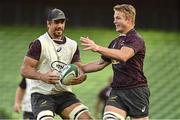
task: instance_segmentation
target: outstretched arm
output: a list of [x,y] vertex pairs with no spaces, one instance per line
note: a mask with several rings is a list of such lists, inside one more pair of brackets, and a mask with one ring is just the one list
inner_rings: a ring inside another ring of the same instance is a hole
[[82,66],[84,72],[87,73],[99,71],[103,69],[108,65],[111,63],[105,61],[102,59],[100,59],[100,60],[88,63],[84,65],[83,64],[83,68]]
[[113,58],[113,59],[125,62],[129,59],[135,55],[133,54],[135,54],[133,49],[132,48],[123,46],[122,48],[118,50],[119,49],[112,49],[103,47],[96,44],[94,44],[96,43],[88,38],[81,37],[81,44],[87,48],[84,48],[84,50],[91,50],[95,52],[97,52],[103,55]]

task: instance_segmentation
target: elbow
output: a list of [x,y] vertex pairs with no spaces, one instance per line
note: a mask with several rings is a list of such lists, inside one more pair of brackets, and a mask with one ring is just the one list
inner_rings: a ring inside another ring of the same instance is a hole
[[129,61],[127,60],[129,59],[123,59],[120,61],[125,62]]
[[127,62],[128,60],[128,58],[126,57],[119,57],[118,60],[122,62]]
[[26,70],[27,71],[23,65],[20,70],[20,72],[21,76],[26,77],[26,72],[27,74]]

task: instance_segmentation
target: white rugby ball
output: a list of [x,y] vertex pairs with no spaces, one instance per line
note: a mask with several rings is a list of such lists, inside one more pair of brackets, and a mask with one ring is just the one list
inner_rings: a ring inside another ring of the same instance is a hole
[[60,78],[60,82],[64,85],[71,85],[71,81],[77,77],[79,76],[80,72],[79,73],[79,68],[74,64],[67,64],[69,65],[65,65],[62,70],[60,74],[61,80]]

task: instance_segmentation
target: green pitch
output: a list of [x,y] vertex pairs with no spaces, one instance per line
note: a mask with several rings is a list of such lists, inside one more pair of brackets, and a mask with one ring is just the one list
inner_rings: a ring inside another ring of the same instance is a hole
[[[180,36],[179,32],[169,32],[154,30],[138,30],[145,39],[147,50],[144,69],[150,86],[151,91],[150,106],[150,119],[180,119],[180,79]],[[46,27],[20,27],[16,26],[10,27],[4,26],[0,26],[0,66],[0,73],[1,77],[0,84],[0,95],[1,93],[0,102],[0,112],[7,113],[10,118],[21,118],[21,114],[17,114],[12,111],[14,99],[15,91],[21,78],[19,74],[20,67],[27,50],[29,43],[37,37],[42,34],[46,31]],[[90,108],[90,112],[94,115],[96,97],[98,93],[107,83],[107,78],[112,74],[111,65],[102,71],[95,73],[88,74],[88,79],[84,83],[80,85],[74,86],[74,91],[84,104]],[[107,46],[110,41],[118,35],[113,29],[97,28],[70,28],[66,27],[66,35],[71,38],[75,40],[79,43],[79,38],[82,36],[87,36],[94,40],[98,44],[105,46]],[[101,58],[99,54],[91,52],[84,52],[80,45],[81,55],[81,59],[83,63]]]

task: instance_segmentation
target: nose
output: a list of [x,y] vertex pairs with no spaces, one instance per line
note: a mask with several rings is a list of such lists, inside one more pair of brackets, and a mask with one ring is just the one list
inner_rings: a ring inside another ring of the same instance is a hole
[[115,18],[113,22],[115,25],[117,22],[117,20]]
[[115,20],[113,22],[115,25],[117,21]]
[[58,23],[57,26],[58,27],[62,27],[64,25],[62,23]]

